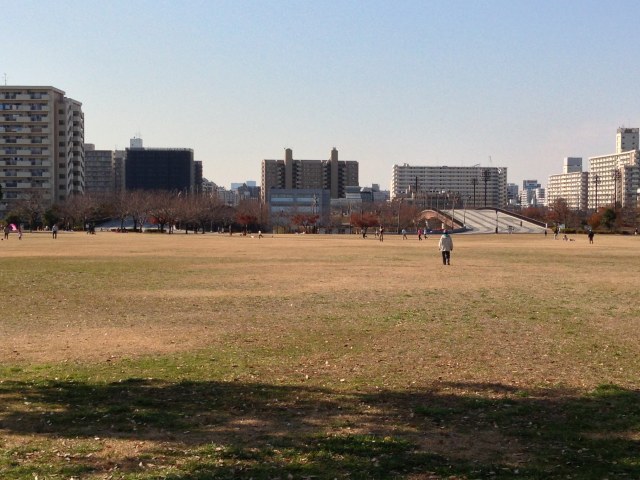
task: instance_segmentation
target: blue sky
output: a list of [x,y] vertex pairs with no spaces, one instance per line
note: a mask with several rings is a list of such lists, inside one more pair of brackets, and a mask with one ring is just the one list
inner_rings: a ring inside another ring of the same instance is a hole
[[545,185],[550,174],[560,173],[564,156],[588,157],[614,152],[616,128],[640,126],[639,64],[638,60],[640,1],[282,1],[20,1],[0,0],[2,16],[0,70],[10,85],[53,85],[84,104],[86,141],[104,149],[125,148],[132,136],[141,136],[146,147],[189,147],[204,164],[204,176],[222,186],[245,180],[259,180],[262,158],[283,158],[287,146],[297,159],[327,159],[335,146],[341,159],[360,162],[360,184],[389,186],[392,164],[433,165],[475,165],[508,167],[508,181],[520,184],[523,179],[537,179]]

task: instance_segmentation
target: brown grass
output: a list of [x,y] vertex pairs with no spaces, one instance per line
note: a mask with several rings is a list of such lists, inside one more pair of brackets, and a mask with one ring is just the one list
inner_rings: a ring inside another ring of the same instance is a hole
[[[414,417],[410,407],[439,398],[506,399],[525,391],[528,398],[567,401],[606,383],[636,391],[640,366],[640,238],[598,235],[591,246],[584,235],[569,243],[540,235],[456,236],[451,266],[442,266],[435,236],[421,242],[388,235],[384,242],[352,236],[267,236],[263,238],[210,235],[161,235],[60,233],[57,241],[46,234],[35,233],[0,243],[3,267],[0,273],[5,309],[0,322],[0,360],[4,368],[24,369],[20,374],[35,380],[63,372],[68,364],[108,382],[127,377],[163,376],[162,381],[189,379],[299,389],[300,398],[284,394],[279,404],[265,403],[260,409],[285,418],[279,423],[254,411],[239,413],[220,430],[166,437],[157,431],[131,439],[105,436],[95,454],[102,472],[130,457],[178,443],[195,443],[239,437],[312,433],[402,435],[426,451],[465,461],[500,461],[513,467],[529,462],[528,449],[507,439],[501,430],[490,428],[465,429],[442,425]],[[34,438],[16,433],[5,437],[5,448],[34,443]],[[179,363],[153,370],[143,362],[160,357]],[[30,410],[14,398],[12,408]],[[196,357],[195,368],[183,359]],[[424,474],[408,478],[441,478]],[[295,420],[304,413],[304,423]]]
[[[640,356],[637,332],[640,325],[639,238],[598,236],[592,246],[580,235],[575,242],[556,241],[540,236],[457,236],[452,267],[441,266],[434,236],[422,242],[387,236],[384,243],[351,236],[304,236],[253,238],[236,236],[100,234],[94,236],[62,233],[56,242],[44,234],[27,234],[20,243],[15,237],[0,244],[4,262],[19,262],[1,274],[7,308],[0,329],[3,362],[91,361],[188,351],[225,345],[238,340],[255,348],[302,347],[298,359],[312,375],[335,376],[353,375],[393,384],[425,383],[437,379],[500,382],[525,385],[561,384],[583,388],[607,382],[633,386]],[[271,375],[291,377],[291,364],[274,365]]]

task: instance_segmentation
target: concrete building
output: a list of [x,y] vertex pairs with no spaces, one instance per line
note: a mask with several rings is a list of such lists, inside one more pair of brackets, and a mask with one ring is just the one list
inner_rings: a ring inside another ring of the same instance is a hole
[[330,189],[277,189],[273,188],[268,191],[266,202],[269,207],[269,213],[272,226],[278,231],[289,231],[300,226],[295,223],[296,216],[318,216],[315,226],[320,227],[326,226],[329,219],[331,206]]
[[195,182],[196,168],[192,149],[180,148],[170,149],[136,147],[126,149],[125,170],[125,190],[134,190],[138,189],[149,190],[193,192],[195,188]]
[[566,201],[570,209],[582,211],[588,209],[588,188],[589,172],[582,172],[582,158],[576,157],[566,157],[563,163],[563,173],[549,176],[546,192],[546,201],[548,206],[552,207],[555,201],[562,198]]
[[627,128],[621,127],[617,129],[616,140],[616,153],[618,154],[634,150],[640,150],[640,133],[638,128]]
[[507,185],[507,202],[509,206],[515,206],[519,204],[519,187],[517,184],[509,183]]
[[4,215],[21,201],[37,199],[47,206],[65,200],[71,195],[84,192],[84,117],[81,103],[65,96],[65,92],[50,86],[6,86],[0,86],[0,183],[4,196],[0,203],[0,216]]
[[412,196],[431,196],[437,193],[449,193],[456,194],[460,199],[467,200],[468,208],[493,207],[504,208],[507,204],[507,167],[490,167],[484,168],[475,166],[471,167],[427,166],[412,166],[404,163],[403,165],[393,165],[391,185],[391,200]]
[[535,206],[541,206],[545,205],[544,199],[545,197],[545,190],[541,188],[541,184],[536,180],[528,179],[530,180],[523,180],[522,189],[520,192],[519,202],[521,207],[524,208]]
[[263,202],[267,202],[269,197],[268,191],[272,189],[284,189],[288,190],[297,189],[312,190],[316,189],[329,190],[331,198],[341,198],[345,196],[346,187],[359,185],[358,161],[339,161],[337,148],[332,148],[330,160],[294,160],[292,150],[287,147],[284,160],[274,160],[266,159],[262,161],[262,188],[261,193]]
[[635,150],[625,152],[595,157],[590,157],[590,167],[589,184],[588,205],[590,209],[613,206],[615,204],[622,207],[636,205],[638,201],[638,190],[640,186],[640,151]]
[[106,194],[113,193],[115,189],[114,160],[114,152],[110,150],[96,150],[94,144],[85,144],[85,193],[97,193]]
[[617,205],[618,207],[637,206],[639,200],[640,180],[640,129],[619,127],[616,133],[616,150],[614,154],[590,157],[590,167],[588,197],[588,208],[595,209]]
[[563,173],[567,174],[568,173],[583,172],[583,164],[582,157],[565,157],[563,161]]

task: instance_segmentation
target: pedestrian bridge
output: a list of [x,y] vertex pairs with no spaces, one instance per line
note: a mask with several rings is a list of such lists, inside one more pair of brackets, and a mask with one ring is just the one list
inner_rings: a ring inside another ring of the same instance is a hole
[[[496,233],[496,228],[498,233],[511,233],[515,234],[528,233],[544,233],[546,228],[544,223],[505,210],[485,208],[486,209],[446,210],[425,210],[421,212],[419,218],[422,220],[431,220],[436,218],[446,226],[445,228],[450,229],[458,233],[466,233],[470,234],[477,233]],[[450,228],[453,223],[454,228]]]

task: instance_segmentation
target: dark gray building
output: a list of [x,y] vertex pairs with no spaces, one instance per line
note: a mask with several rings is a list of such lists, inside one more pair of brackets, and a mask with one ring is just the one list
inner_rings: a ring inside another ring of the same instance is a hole
[[194,192],[196,172],[193,149],[128,148],[126,152],[125,169],[125,189],[130,190],[152,190]]

